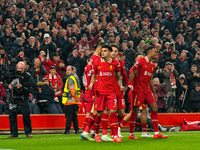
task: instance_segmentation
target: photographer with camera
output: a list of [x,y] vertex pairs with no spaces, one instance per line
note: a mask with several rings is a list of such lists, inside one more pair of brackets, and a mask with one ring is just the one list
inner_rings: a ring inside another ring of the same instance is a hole
[[28,137],[32,137],[31,132],[32,134],[32,129],[30,115],[30,110],[28,102],[29,93],[30,93],[33,83],[33,79],[31,75],[27,72],[25,70],[25,66],[24,62],[21,61],[17,63],[15,71],[9,72],[8,72],[6,80],[5,87],[10,90],[9,91],[10,96],[8,99],[9,108],[9,112],[10,130],[11,134],[9,137],[9,138],[18,137],[17,118],[18,111],[19,112],[21,112],[23,116],[24,130],[27,138]]

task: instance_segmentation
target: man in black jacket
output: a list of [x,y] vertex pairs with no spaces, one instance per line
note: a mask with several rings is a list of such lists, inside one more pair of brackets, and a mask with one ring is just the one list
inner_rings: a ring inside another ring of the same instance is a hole
[[53,60],[53,56],[55,52],[56,53],[57,48],[55,44],[56,43],[53,43],[49,34],[47,33],[44,34],[44,38],[43,43],[42,41],[40,48],[41,46],[41,50],[45,51],[46,55],[47,55],[47,59]]
[[[32,129],[30,115],[30,110],[28,102],[28,98],[33,84],[33,79],[31,75],[27,72],[25,70],[25,66],[24,62],[19,62],[16,67],[16,70],[13,72],[9,72],[7,75],[8,78],[7,79],[5,85],[5,87],[9,89],[10,93],[9,104],[9,112],[10,130],[11,134],[9,137],[9,138],[18,137],[17,119],[17,115],[20,110],[23,115],[23,120],[26,137],[32,137],[31,132],[32,134]],[[17,79],[18,77],[18,81],[14,83],[13,80]]]
[[191,103],[192,112],[200,112],[200,84],[198,81],[195,85],[195,88],[191,91],[190,95],[190,99]]

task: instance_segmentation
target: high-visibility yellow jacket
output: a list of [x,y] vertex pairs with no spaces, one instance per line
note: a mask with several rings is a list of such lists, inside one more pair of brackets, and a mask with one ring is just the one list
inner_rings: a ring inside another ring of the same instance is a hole
[[80,96],[80,88],[75,77],[73,75],[69,75],[71,76],[67,77],[64,87],[64,88],[62,96],[62,103],[65,105],[69,105],[78,104],[78,99]]

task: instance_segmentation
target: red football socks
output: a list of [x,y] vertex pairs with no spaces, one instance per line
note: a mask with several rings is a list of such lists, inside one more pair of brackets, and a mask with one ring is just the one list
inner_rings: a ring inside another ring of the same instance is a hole
[[141,123],[142,128],[142,132],[147,132],[147,123]]
[[107,128],[108,118],[108,114],[103,113],[101,118],[102,128],[102,135],[107,135]]
[[88,119],[90,118],[85,118],[84,122],[84,126],[83,130],[84,132],[86,125],[87,127],[88,122]]
[[117,136],[118,134],[118,120],[116,112],[114,112],[110,114],[110,125],[112,129],[112,134],[113,136]]
[[154,132],[159,132],[158,123],[157,112],[156,111],[152,111],[151,114],[151,119],[153,124],[154,130]]
[[99,134],[99,130],[101,121],[101,116],[96,116],[94,123],[96,126],[95,130],[95,134]]
[[89,132],[91,128],[94,123],[95,115],[93,114],[91,114],[89,119],[88,120],[88,124],[86,126],[84,131],[88,133],[89,133]]
[[127,122],[123,119],[120,123],[119,127],[122,129],[125,125]]
[[130,119],[130,133],[133,133],[135,125],[136,118],[137,114],[132,112]]

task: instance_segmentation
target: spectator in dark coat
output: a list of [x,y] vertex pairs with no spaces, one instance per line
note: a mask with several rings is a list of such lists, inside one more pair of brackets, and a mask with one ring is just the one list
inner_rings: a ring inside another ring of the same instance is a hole
[[40,58],[35,58],[34,60],[34,64],[32,68],[31,66],[30,72],[33,78],[34,83],[33,88],[33,92],[32,92],[35,98],[36,97],[37,99],[37,93],[38,95],[37,88],[37,83],[42,80],[42,79],[47,73],[45,68],[41,63],[39,59]]
[[169,29],[170,32],[174,37],[175,33],[175,28],[176,28],[174,20],[174,17],[171,13],[166,20],[164,24],[165,24],[165,29]]
[[191,45],[188,49],[188,51],[192,53],[194,57],[196,55],[198,48],[199,50],[198,43],[197,41],[193,41]]
[[177,61],[176,66],[176,68],[179,73],[179,74],[183,74],[186,75],[186,74],[189,70],[190,66],[190,62],[192,62],[193,56],[194,55],[190,54],[192,53],[185,50],[183,50]]
[[23,46],[24,40],[21,38],[17,38],[14,43],[14,47],[13,45],[12,48],[10,50],[10,54],[12,58],[15,58],[17,56],[18,52],[18,50],[23,49],[24,50]]
[[43,80],[42,78],[42,82],[38,82],[37,86],[38,86],[39,91],[38,98],[38,102],[41,113],[55,114],[59,114],[59,113],[55,105],[54,104],[54,95],[55,93],[53,89],[49,86],[49,82],[48,79],[44,78]]
[[179,76],[179,78],[176,83],[177,86],[176,91],[176,105],[175,103],[178,112],[186,112],[188,107],[188,99],[187,95],[188,89],[188,85],[186,83],[186,78],[184,74],[183,74]]
[[35,41],[35,37],[33,36],[31,36],[28,41],[28,44],[24,47],[25,51],[25,55],[29,60],[32,65],[34,58],[38,57],[39,53],[39,49],[38,45],[36,45]]
[[77,74],[79,78],[80,79],[82,75],[81,69],[82,71],[81,67],[82,69],[82,61],[81,57],[78,53],[78,52],[77,48],[74,48],[72,52],[73,53],[69,55],[67,60],[67,64],[70,65],[74,66],[76,69]]
[[16,38],[12,32],[11,34],[12,30],[11,26],[6,26],[5,29],[5,34],[1,36],[0,41],[2,46],[4,46],[4,49],[7,55],[8,53],[10,56],[10,51],[12,46],[14,46],[14,42]]
[[200,72],[200,49],[198,49],[196,53],[194,60],[193,58],[192,64],[195,64],[197,67],[198,72]]
[[195,88],[191,91],[190,95],[190,99],[192,112],[200,112],[200,84],[198,81],[195,85]]
[[158,107],[158,113],[166,113],[167,111],[166,107],[166,103],[164,97],[167,93],[168,91],[166,87],[164,85],[166,84],[160,84],[159,78],[154,78],[154,86],[158,99],[156,102],[156,103]]
[[130,64],[132,66],[134,62],[135,58],[134,59],[136,52],[135,50],[128,49],[127,43],[125,41],[123,44],[122,42],[122,46],[121,49],[122,47],[122,52],[125,54],[126,58]]
[[194,84],[197,82],[200,82],[200,74],[197,70],[197,65],[193,64],[191,67],[190,71],[187,72],[186,76],[188,83],[189,92],[194,88]]
[[47,58],[48,59],[53,60],[53,56],[56,52],[57,51],[57,47],[56,47],[55,43],[52,42],[51,38],[48,33],[45,33],[44,35],[44,39],[42,43],[41,44],[41,50],[44,51],[45,51]]

